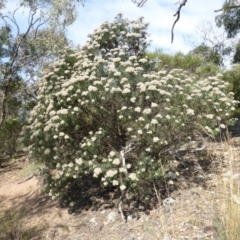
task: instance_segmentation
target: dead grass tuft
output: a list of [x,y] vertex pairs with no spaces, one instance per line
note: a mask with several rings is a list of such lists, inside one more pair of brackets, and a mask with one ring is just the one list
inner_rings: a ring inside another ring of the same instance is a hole
[[26,228],[25,229],[23,220],[25,215],[23,209],[20,210],[12,208],[11,209],[5,210],[0,216],[0,240],[24,240],[37,239],[33,237],[35,237],[40,233],[36,227],[30,228]]
[[240,175],[239,160],[240,154],[239,150],[236,146],[236,142],[229,140],[225,146],[225,153],[227,157],[227,171],[223,175],[222,181],[221,179],[222,184],[219,184],[221,195],[222,195],[220,199],[215,222],[218,236],[218,239],[223,240],[236,240],[240,239]]

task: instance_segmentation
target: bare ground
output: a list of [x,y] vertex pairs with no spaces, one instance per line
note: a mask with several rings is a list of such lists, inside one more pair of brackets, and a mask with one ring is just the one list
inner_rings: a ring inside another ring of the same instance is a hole
[[[144,240],[154,240],[158,239],[162,240],[185,239],[218,239],[216,231],[218,205],[221,201],[221,185],[224,179],[227,175],[226,158],[223,147],[221,143],[211,143],[208,147],[212,149],[219,149],[215,151],[216,159],[209,155],[201,160],[192,159],[193,157],[189,156],[184,164],[174,161],[172,163],[172,169],[176,169],[180,174],[176,180],[174,180],[172,185],[168,185],[169,189],[173,189],[169,195],[168,202],[163,199],[159,199],[159,206],[145,211],[136,210],[136,213],[129,214],[128,221],[124,222],[118,212],[117,207],[102,207],[96,211],[91,208],[87,210],[82,210],[77,213],[69,214],[68,209],[60,207],[56,201],[52,201],[47,195],[41,193],[37,178],[33,178],[20,184],[17,183],[22,179],[21,172],[28,163],[27,161],[22,162],[16,161],[11,163],[11,165],[0,168],[0,213],[8,211],[18,213],[19,220],[22,224],[23,231],[29,229],[33,230],[31,239],[76,240]],[[234,147],[237,155],[239,147],[235,143]],[[2,237],[0,232],[0,239],[11,239],[6,237]],[[236,174],[239,174],[238,168],[235,168]],[[201,165],[201,169],[197,168]]]

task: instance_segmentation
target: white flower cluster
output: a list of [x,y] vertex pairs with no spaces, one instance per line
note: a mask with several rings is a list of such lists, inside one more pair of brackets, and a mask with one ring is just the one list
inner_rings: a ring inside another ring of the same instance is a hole
[[[150,61],[145,53],[147,42],[145,33],[147,24],[142,22],[142,18],[133,22],[128,21],[119,15],[113,23],[106,22],[90,36],[90,40],[79,50],[64,49],[62,55],[49,69],[39,83],[39,91],[38,102],[31,114],[29,125],[25,130],[30,139],[28,148],[47,162],[52,164],[57,169],[56,184],[51,184],[51,188],[64,189],[69,182],[65,179],[78,178],[83,182],[86,175],[99,179],[99,184],[117,186],[123,191],[129,186],[134,186],[139,183],[141,178],[145,180],[159,173],[159,153],[178,136],[186,139],[189,133],[201,125],[209,132],[218,124],[218,128],[224,128],[223,120],[234,107],[235,103],[231,94],[227,94],[227,87],[221,76],[205,79],[196,79],[180,69],[173,69],[169,73],[164,70],[154,72],[149,70]],[[129,149],[137,149],[137,145],[127,144],[129,140],[135,140],[143,145],[133,155]],[[120,154],[121,150],[130,153],[124,157]]]

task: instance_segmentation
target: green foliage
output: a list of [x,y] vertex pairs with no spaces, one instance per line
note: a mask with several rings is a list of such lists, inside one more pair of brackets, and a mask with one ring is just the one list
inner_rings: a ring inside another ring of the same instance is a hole
[[38,236],[39,236],[39,229],[36,227],[29,228],[25,226],[24,221],[24,217],[26,217],[26,213],[28,213],[26,209],[17,209],[11,208],[7,210],[0,213],[0,239],[3,240],[7,239],[12,240],[12,239],[17,240],[15,239],[22,240],[30,240]]
[[[28,113],[36,103],[36,93],[37,89],[35,83],[39,79],[41,70],[56,57],[58,50],[69,44],[65,34],[66,30],[66,26],[70,25],[76,18],[76,1],[60,0],[24,0],[15,2],[17,8],[10,12],[4,11],[5,5],[0,3],[1,28],[0,26],[0,140],[2,144],[0,148],[11,155],[16,147],[12,145],[17,142],[12,138],[17,138],[19,133],[19,126],[23,124],[27,117]],[[23,28],[17,20],[16,15],[19,10],[23,9],[25,13],[27,12],[26,18],[28,25]],[[16,127],[11,119],[16,119],[23,121]],[[9,127],[9,122],[12,127],[10,131],[6,131]],[[5,125],[3,121],[7,121]],[[13,134],[14,128],[16,132]]]
[[234,64],[239,63],[240,63],[240,42],[238,42],[237,46],[236,44],[235,52],[233,58],[233,63],[236,63]]
[[52,198],[58,198],[67,194],[73,186],[80,188],[94,184],[103,189],[119,188],[138,192],[145,183],[149,183],[155,180],[160,180],[163,175],[161,165],[168,161],[170,152],[189,140],[195,131],[206,131],[211,133],[225,127],[223,123],[224,119],[234,107],[234,101],[231,95],[227,95],[227,83],[221,80],[221,75],[207,78],[197,78],[180,69],[164,70],[153,70],[159,68],[146,56],[147,39],[147,24],[143,22],[143,18],[130,22],[119,14],[112,23],[105,22],[89,36],[90,40],[80,49],[76,52],[66,48],[59,59],[47,69],[39,84],[38,102],[32,111],[28,126],[24,128],[26,146],[32,154],[37,157],[51,170],[50,174],[46,174],[46,189]]
[[223,5],[223,10],[220,14],[216,16],[215,20],[218,27],[224,27],[225,30],[228,38],[233,38],[239,33],[240,27],[240,8],[232,8],[235,6],[239,5],[239,1],[233,0],[226,0],[224,4]]
[[188,53],[189,54],[184,54],[180,52],[177,53],[172,55],[164,53],[161,51],[157,50],[157,51],[149,53],[148,54],[149,58],[157,62],[156,68],[158,69],[162,69],[164,67],[168,67],[166,68],[171,69],[180,68],[190,73],[191,74],[198,75],[199,77],[206,76],[212,76],[216,75],[219,71],[219,69],[215,63],[211,62],[209,58],[207,59],[201,54],[200,54],[194,50]]
[[[234,99],[239,102],[240,100],[240,66],[239,64],[234,66],[229,70],[224,72],[223,77],[224,80],[229,83],[229,90],[233,92],[234,94]],[[234,116],[240,117],[240,105],[238,102],[238,106],[237,108],[234,112]]]
[[0,152],[3,152],[11,157],[16,152],[17,144],[17,140],[20,134],[22,126],[22,122],[18,119],[9,117],[4,123],[0,132]]
[[37,10],[43,19],[43,20],[48,22],[52,29],[58,29],[64,28],[69,25],[71,24],[75,21],[77,14],[77,9],[78,1],[74,0],[60,0],[62,1],[56,0],[24,0],[20,1],[21,6],[22,6],[33,9],[37,9]]
[[215,50],[204,44],[201,44],[193,50],[190,52],[193,54],[195,54],[199,56],[203,61],[203,63],[212,63],[218,66],[221,65],[221,57],[219,53]]

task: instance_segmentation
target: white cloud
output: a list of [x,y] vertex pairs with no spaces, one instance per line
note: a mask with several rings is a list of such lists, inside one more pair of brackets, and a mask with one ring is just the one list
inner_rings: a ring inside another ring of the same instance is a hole
[[[91,33],[105,21],[112,21],[119,12],[123,13],[123,17],[132,20],[139,18],[140,16],[144,16],[146,22],[150,23],[148,30],[152,42],[150,50],[153,50],[157,48],[160,48],[170,53],[178,51],[187,52],[192,49],[192,45],[188,42],[187,44],[185,40],[191,38],[191,41],[196,41],[201,42],[196,34],[197,26],[201,25],[202,22],[207,20],[213,22],[216,15],[213,11],[222,7],[223,0],[215,0],[210,2],[209,0],[188,0],[186,6],[183,7],[181,13],[181,17],[175,26],[174,35],[174,43],[171,45],[171,31],[172,25],[175,20],[174,15],[178,8],[179,4],[175,4],[177,0],[148,0],[142,8],[137,7],[131,0],[85,0],[85,6],[83,7],[79,3],[78,10],[78,17],[75,23],[68,28],[68,37],[76,44],[83,45],[87,40],[87,35]],[[27,24],[26,19],[26,12],[24,16],[21,10],[17,12],[17,19],[20,24],[21,29],[26,28]],[[7,2],[7,11],[14,11],[19,0],[13,0]]]
[[148,30],[151,39],[153,40],[151,49],[161,48],[170,52],[182,51],[186,53],[193,47],[186,44],[185,40],[187,37],[196,35],[196,28],[202,22],[207,20],[214,22],[215,15],[214,10],[221,8],[224,0],[216,0],[209,2],[209,0],[188,0],[186,6],[182,8],[181,17],[175,26],[174,36],[175,36],[173,45],[171,42],[171,31],[172,25],[175,20],[174,13],[176,12],[179,5],[175,4],[177,0],[148,0],[142,8],[138,8],[131,0],[106,0],[102,1],[92,0],[85,0],[85,7],[79,6],[79,15],[77,21],[69,28],[68,33],[69,38],[76,44],[82,45],[86,42],[88,34],[93,32],[93,30],[97,28],[105,21],[112,21],[119,12],[123,13],[123,16],[131,20],[135,20],[141,16],[144,16],[146,22],[150,23]]

